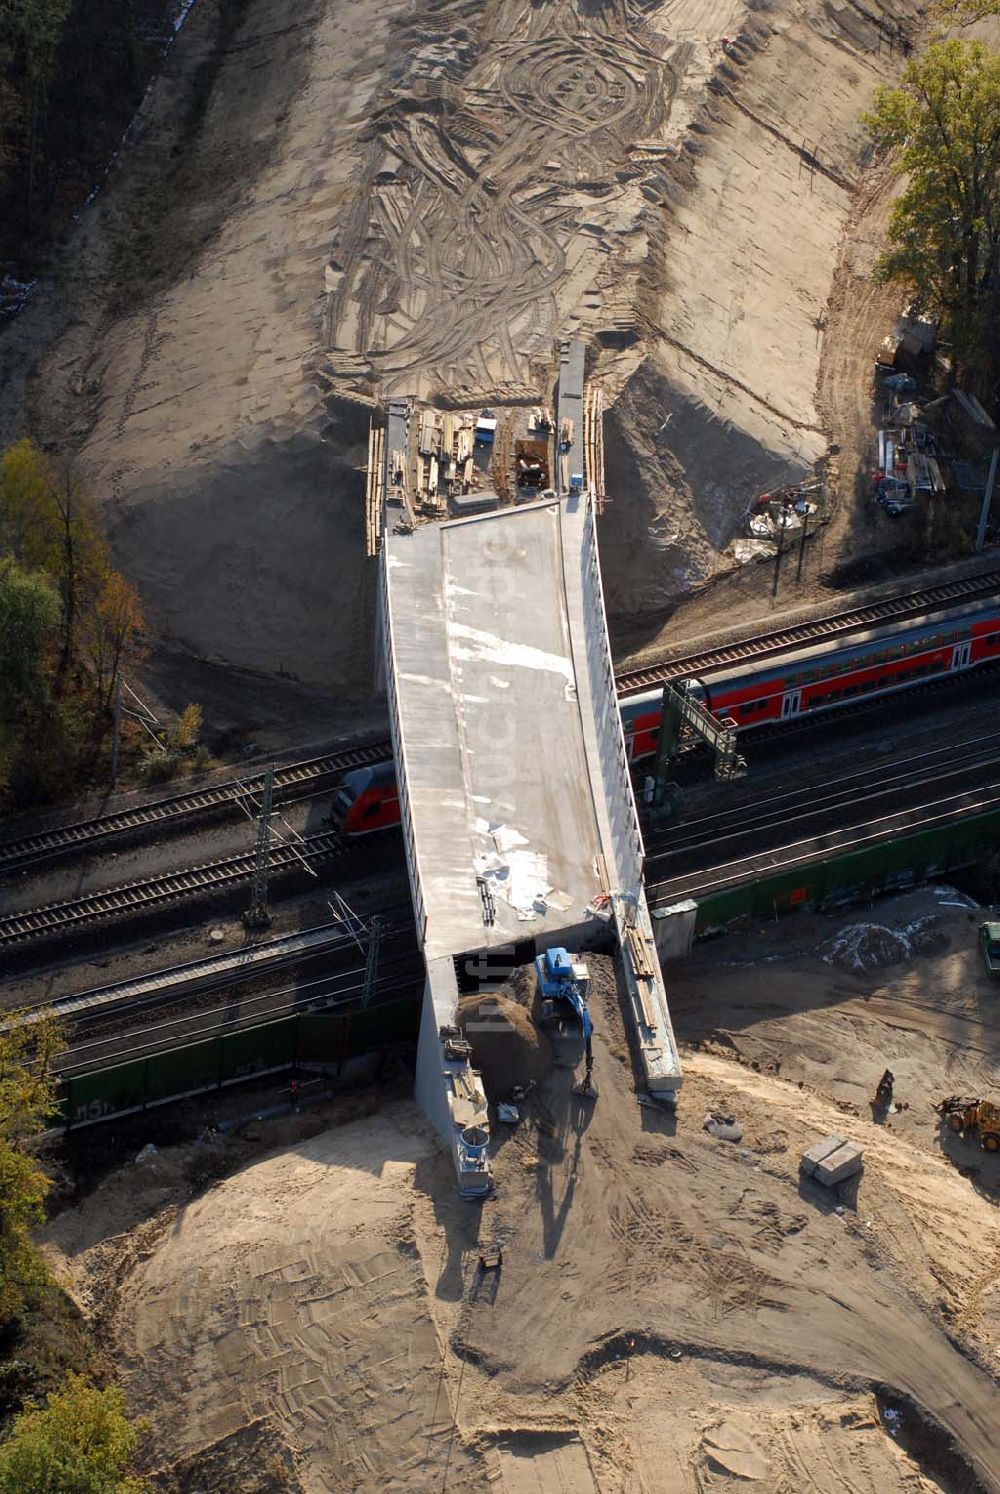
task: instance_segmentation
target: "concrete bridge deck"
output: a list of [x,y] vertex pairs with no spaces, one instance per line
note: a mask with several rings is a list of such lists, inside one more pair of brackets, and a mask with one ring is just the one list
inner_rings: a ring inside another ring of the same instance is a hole
[[[461,1187],[476,1193],[489,1181],[487,1100],[458,1044],[449,1036],[458,1003],[457,966],[471,960],[480,975],[491,957],[502,972],[549,946],[615,945],[646,1083],[653,1094],[673,1100],[682,1079],[643,889],[643,851],[623,739],[604,610],[591,483],[581,491],[447,521],[385,525],[382,555],[382,629],[403,828],[414,909],[428,972],[418,1059],[417,1098],[453,1149]],[[571,343],[564,359],[560,409],[583,398],[583,347]],[[574,459],[580,461],[579,420],[574,417]],[[394,438],[397,448],[405,439],[405,421]]]
[[547,502],[435,525],[386,541],[386,561],[398,727],[397,748],[411,823],[410,858],[425,953],[429,959],[550,936],[587,921],[587,905],[610,890],[601,873],[602,843],[588,766],[588,751],[573,656],[569,607],[563,579],[564,547],[576,548],[559,503]]

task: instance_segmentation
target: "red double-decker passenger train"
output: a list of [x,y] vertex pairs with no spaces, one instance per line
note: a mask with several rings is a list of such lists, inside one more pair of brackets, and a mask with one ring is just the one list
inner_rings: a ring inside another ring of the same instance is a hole
[[[845,638],[815,643],[773,659],[749,661],[690,683],[690,689],[717,718],[733,720],[740,735],[763,725],[833,712],[859,700],[890,695],[937,678],[960,674],[1000,658],[1000,598],[897,623],[883,624]],[[349,835],[360,835],[398,823],[400,811],[393,763],[386,763],[348,773],[334,797],[332,818]],[[658,687],[619,702],[628,758],[637,762],[655,753],[660,726],[662,689]]]

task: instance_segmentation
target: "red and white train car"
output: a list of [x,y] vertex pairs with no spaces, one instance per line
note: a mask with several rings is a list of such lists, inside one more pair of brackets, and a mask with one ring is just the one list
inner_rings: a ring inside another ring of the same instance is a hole
[[[733,719],[740,734],[769,723],[833,712],[857,700],[891,695],[934,678],[957,675],[1000,658],[1000,599],[967,605],[905,622],[883,624],[845,639],[815,643],[775,659],[746,662],[693,683],[693,691],[716,717]],[[393,763],[388,762],[347,774],[334,798],[332,818],[348,835],[361,835],[399,823],[400,810]],[[660,727],[662,690],[658,688],[623,700],[620,705],[628,757],[636,762],[655,753]]]
[[[761,725],[834,711],[857,699],[884,696],[924,683],[931,678],[959,674],[1000,657],[1000,602],[969,604],[906,623],[884,624],[846,639],[817,643],[774,659],[745,663],[697,681],[693,691],[718,718],[732,718],[741,734]],[[629,758],[636,761],[655,752],[660,724],[661,689],[622,700],[621,710]]]

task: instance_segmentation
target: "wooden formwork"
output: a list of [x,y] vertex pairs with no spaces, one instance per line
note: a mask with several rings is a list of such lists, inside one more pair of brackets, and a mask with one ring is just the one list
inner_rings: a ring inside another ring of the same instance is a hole
[[366,492],[365,531],[366,555],[371,558],[376,555],[381,547],[384,488],[384,456],[385,432],[383,427],[372,422],[370,424]]
[[595,509],[598,514],[603,512],[605,498],[604,477],[603,410],[603,390],[600,385],[588,383],[585,390],[584,407],[584,444],[585,468],[589,488],[594,500]]
[[490,472],[495,492],[501,503],[510,503],[514,495],[511,479],[514,445],[514,416],[511,410],[502,410],[498,421],[490,467]]

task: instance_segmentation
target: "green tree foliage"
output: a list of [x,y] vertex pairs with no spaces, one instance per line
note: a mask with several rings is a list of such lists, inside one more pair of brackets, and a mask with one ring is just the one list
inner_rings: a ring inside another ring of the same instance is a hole
[[937,15],[944,21],[967,27],[991,16],[1000,16],[1000,0],[939,0],[936,10]]
[[43,667],[46,647],[54,638],[59,627],[62,611],[56,590],[42,574],[21,569],[12,558],[0,558],[0,713],[9,714],[21,697],[42,698],[46,687]]
[[19,53],[24,75],[30,86],[45,87],[51,78],[55,55],[70,8],[69,0],[4,0],[0,13],[5,31]]
[[0,1143],[0,1324],[9,1325],[20,1316],[50,1278],[43,1258],[32,1243],[29,1232],[32,1227],[42,1222],[49,1181],[32,1157]]
[[907,66],[900,88],[882,88],[864,122],[878,147],[897,150],[907,181],[893,209],[889,230],[890,248],[880,261],[880,275],[912,288],[919,303],[941,314],[960,365],[985,372],[1000,369],[997,316],[1000,305],[1000,57],[981,43],[951,39],[933,43]]
[[0,0],[0,58],[5,86],[0,102],[4,98],[12,115],[5,130],[0,120],[0,138],[10,138],[15,120],[23,117],[27,122],[27,215],[30,222],[40,122],[44,112],[47,90],[52,78],[56,54],[70,10],[70,0]]
[[113,1387],[100,1391],[75,1374],[68,1377],[64,1387],[49,1395],[46,1405],[21,1412],[6,1443],[0,1444],[0,1494],[140,1494],[147,1485],[127,1473],[142,1429],[127,1421],[121,1390]]
[[53,1067],[53,1058],[65,1042],[59,1025],[50,1015],[32,1023],[18,1023],[19,1013],[7,1013],[0,1037],[0,1328],[17,1319],[50,1275],[30,1239],[30,1229],[41,1221],[49,1182],[38,1160],[23,1148],[26,1140],[44,1128],[55,1107],[56,1076]]
[[61,608],[57,592],[42,574],[24,571],[10,557],[0,558],[0,787],[7,782],[19,745],[27,740],[33,729],[45,715],[49,702],[49,683],[46,668],[46,653],[54,642],[60,625]]
[[143,655],[145,624],[137,592],[108,562],[107,550],[90,496],[75,470],[60,470],[29,440],[20,440],[0,457],[0,746],[0,786],[20,804],[50,799],[72,789],[89,765],[109,727],[111,705],[120,669]]
[[63,633],[59,664],[59,682],[63,680],[76,652],[79,616],[98,599],[108,576],[106,549],[98,529],[92,502],[78,475],[71,469],[58,473],[44,453],[31,440],[23,439],[7,450],[0,462],[0,533],[17,559],[26,566],[44,570],[57,585],[63,604]]

